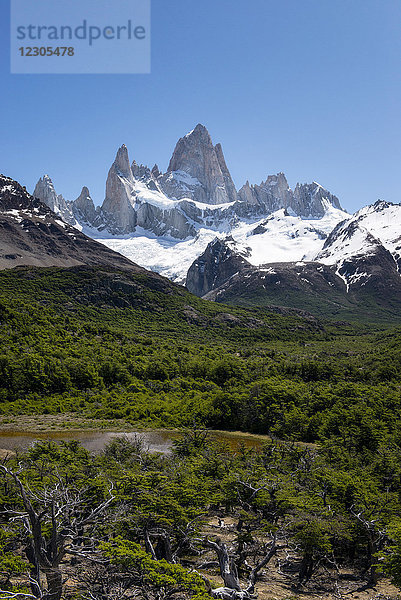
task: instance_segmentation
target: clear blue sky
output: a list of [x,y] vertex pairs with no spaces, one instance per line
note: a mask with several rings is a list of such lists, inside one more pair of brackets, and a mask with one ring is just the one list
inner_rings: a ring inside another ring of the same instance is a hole
[[17,179],[31,190],[39,176],[47,173],[53,178],[57,191],[69,199],[77,197],[83,184],[89,187],[96,204],[103,200],[106,174],[121,143],[128,145],[130,158],[151,166],[156,162],[165,171],[176,141],[199,122],[207,126],[215,143],[221,142],[229,168],[238,187],[247,180],[258,183],[269,174],[284,170],[290,183],[316,180],[338,196],[346,209],[352,211],[379,198],[400,203],[401,145],[401,0],[152,0],[152,73],[148,75],[9,75],[9,1],[0,0],[0,76],[0,171]]

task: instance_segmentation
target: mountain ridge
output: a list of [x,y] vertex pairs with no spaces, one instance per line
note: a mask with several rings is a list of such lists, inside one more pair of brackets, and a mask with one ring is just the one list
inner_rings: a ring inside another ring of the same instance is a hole
[[4,175],[0,175],[0,269],[6,269],[23,266],[51,267],[49,266],[70,267],[84,265],[101,265],[141,273],[146,272],[143,268],[133,263],[125,257],[111,250],[106,246],[88,237],[66,222],[56,213],[44,203],[30,194],[19,183]]
[[[180,283],[185,280],[189,266],[215,236],[242,235],[241,226],[254,222],[256,228],[266,219],[279,210],[284,210],[286,216],[304,221],[324,221],[318,232],[312,224],[297,227],[293,222],[289,223],[292,238],[304,238],[309,231],[313,251],[308,247],[295,253],[299,259],[321,249],[320,240],[326,237],[337,223],[348,215],[341,208],[338,198],[315,182],[308,184],[297,184],[292,191],[284,174],[271,175],[258,186],[246,183],[237,193],[225,160],[221,143],[214,144],[205,126],[199,124],[177,142],[166,172],[162,174],[156,164],[152,169],[135,161],[130,164],[127,146],[121,145],[107,176],[104,204],[95,208],[88,190],[75,201],[59,203],[59,212],[66,203],[66,220],[92,237],[125,254],[131,259]],[[49,190],[38,184],[34,192],[42,201],[54,204],[57,196],[50,178],[46,178]],[[162,266],[166,248],[171,257],[167,269]],[[183,246],[187,246],[188,251],[183,262]],[[154,238],[160,240],[158,248],[153,242]],[[267,257],[263,256],[259,262],[267,262]],[[330,223],[324,222],[328,214]],[[274,260],[283,258],[275,254]]]
[[[227,209],[231,206],[231,216],[242,217],[245,213],[256,217],[262,214],[267,215],[280,208],[287,209],[304,218],[318,218],[324,214],[327,202],[342,211],[338,198],[315,182],[308,184],[298,183],[293,191],[289,186],[284,174],[271,175],[258,186],[247,183],[237,192],[225,160],[221,144],[213,145],[211,137],[205,126],[198,124],[194,129],[177,142],[166,173],[161,173],[156,164],[151,170],[142,164],[138,165],[135,160],[130,164],[127,147],[123,144],[118,150],[107,179],[105,199],[100,209],[104,220],[102,227],[110,227],[110,234],[116,231],[115,224],[108,219],[107,215],[111,216],[111,221],[118,216],[124,222],[119,226],[129,232],[134,233],[136,225],[135,221],[118,214],[120,209],[123,214],[126,203],[135,210],[135,205],[152,201],[151,196],[141,198],[141,191],[137,184],[144,184],[149,190],[161,195],[159,202],[172,210],[180,206],[185,210],[188,206],[178,204],[182,200],[193,203],[192,214],[201,219],[205,217],[195,209],[216,208]],[[52,197],[56,196],[50,177],[46,176],[40,179],[35,189],[35,193],[43,202],[57,204]],[[119,185],[113,186],[115,178],[120,178],[124,191]],[[156,197],[152,203],[157,206]],[[249,194],[241,190],[249,189]],[[213,214],[209,211],[207,217]],[[49,191],[44,184],[48,184]]]
[[[397,294],[401,267],[401,206],[379,201],[350,215],[343,210],[338,198],[318,183],[298,183],[292,190],[283,172],[269,176],[259,184],[246,183],[236,191],[220,144],[214,144],[207,128],[199,123],[192,131],[178,140],[166,172],[162,173],[156,165],[152,168],[130,161],[127,146],[121,145],[108,174],[103,205],[95,209],[88,189],[84,188],[77,200],[70,204],[56,193],[50,179],[40,180],[36,190],[48,204],[55,206],[60,214],[66,209],[66,220],[76,219],[75,225],[89,235],[145,267],[188,287],[196,295],[213,299],[232,301],[234,297],[252,296],[251,283],[254,287],[254,297],[260,303],[279,301],[293,305],[287,294],[298,298],[298,304],[309,297],[308,286],[315,286],[318,296],[328,299],[335,288],[341,305],[356,303],[369,289],[376,302],[388,283],[392,295]],[[273,276],[267,278],[276,291],[266,291],[266,269],[282,275],[275,281]],[[300,275],[298,267],[300,262],[309,266],[305,277]],[[278,286],[288,289],[288,294],[278,293]]]

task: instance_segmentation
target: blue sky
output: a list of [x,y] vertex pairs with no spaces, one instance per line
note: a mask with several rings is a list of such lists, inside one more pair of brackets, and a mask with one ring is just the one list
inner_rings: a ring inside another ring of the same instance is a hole
[[1,80],[0,103],[0,172],[17,179],[31,190],[39,176],[47,173],[53,178],[57,191],[70,200],[77,197],[83,184],[89,187],[96,204],[103,201],[106,175],[118,147],[124,142],[128,147],[131,160],[166,169],[176,141],[200,122],[207,126],[215,143],[221,142],[231,174],[238,188],[246,181],[257,184],[269,174],[285,171],[290,184],[316,180],[338,196],[345,208],[352,211],[379,198],[400,203],[401,126],[401,0],[152,0],[152,73],[148,75],[9,75],[9,1],[0,0],[0,62]]

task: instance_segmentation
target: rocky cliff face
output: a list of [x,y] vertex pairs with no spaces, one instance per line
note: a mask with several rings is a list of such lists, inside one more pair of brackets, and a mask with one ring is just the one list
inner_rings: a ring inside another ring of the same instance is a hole
[[314,182],[311,184],[297,184],[293,193],[289,206],[294,212],[296,214],[304,218],[319,218],[323,216],[328,206],[331,206],[342,211],[338,198],[322,187],[319,183]]
[[99,211],[96,211],[95,207],[88,188],[84,186],[79,196],[73,203],[73,212],[74,216],[79,223],[93,225],[98,217]]
[[72,203],[65,200],[63,196],[56,193],[52,180],[48,175],[44,175],[43,178],[40,178],[36,185],[33,195],[45,204],[54,212],[62,217],[64,221],[72,225],[77,224],[73,214]]
[[241,250],[232,238],[228,236],[225,240],[217,239],[209,243],[205,251],[191,266],[188,272],[186,282],[186,287],[194,294],[201,297],[210,291],[218,287],[235,274],[247,268],[252,268],[245,258],[248,253]]
[[278,174],[270,176],[263,182],[259,185],[250,185],[248,181],[238,192],[239,202],[237,207],[237,211],[245,216],[257,214],[258,215],[267,215],[282,208],[286,208],[291,204],[292,193],[285,176],[282,172]]
[[111,232],[117,234],[124,234],[134,231],[137,224],[136,213],[134,209],[135,199],[133,187],[134,187],[134,179],[129,161],[127,146],[122,145],[118,151],[114,162],[109,171],[106,183],[106,195],[102,207],[102,211],[105,223],[109,227]]
[[218,205],[237,201],[237,195],[233,181],[226,165],[221,145],[214,146],[209,133],[203,125],[198,124],[194,130],[179,140],[176,146],[166,174],[159,179],[161,187],[168,197],[177,199],[188,198],[205,204]]

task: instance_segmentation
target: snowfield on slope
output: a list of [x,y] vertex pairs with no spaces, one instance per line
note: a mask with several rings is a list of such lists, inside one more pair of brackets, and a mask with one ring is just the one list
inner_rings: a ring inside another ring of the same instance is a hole
[[282,209],[277,211],[268,217],[252,224],[242,223],[236,228],[231,231],[232,237],[240,244],[250,249],[250,255],[246,257],[249,262],[256,266],[269,263],[306,261],[313,260],[314,256],[321,250],[327,237],[338,223],[349,218],[349,214],[328,205],[325,215],[320,219],[303,219],[297,216],[291,216]]
[[[159,237],[139,227],[134,234],[128,236],[108,237],[106,232],[100,237],[98,232],[88,231],[89,235],[143,267],[161,274],[178,283],[184,284],[189,267],[204,251],[209,243],[217,237],[223,239],[229,235],[239,244],[238,250],[247,252],[246,260],[256,266],[273,262],[295,262],[303,260],[312,260],[321,249],[327,236],[339,222],[350,218],[349,214],[329,206],[321,219],[304,220],[299,217],[287,215],[283,209],[261,220],[243,221],[236,226],[219,231],[202,227],[198,231],[197,236],[183,241],[168,237]],[[254,233],[259,228],[263,233]]]
[[334,234],[329,246],[316,255],[316,260],[328,265],[337,264],[342,264],[345,260],[355,256],[374,254],[377,249],[378,244],[382,244],[396,259],[401,253],[401,205],[395,205],[379,201],[375,204],[364,207],[347,220]]
[[359,256],[368,256],[375,253],[380,242],[373,237],[368,230],[358,224],[350,235],[349,228],[349,222],[346,222],[339,230],[333,243],[317,255],[317,260],[322,263],[328,265],[342,264],[345,260]]
[[205,249],[210,241],[216,238],[216,231],[201,229],[195,238],[189,238],[183,241],[168,237],[158,237],[145,230],[137,228],[137,233],[121,238],[97,238],[97,240],[141,266],[149,270],[155,271],[177,283],[184,284],[187,272],[192,263]]
[[383,246],[393,254],[401,254],[401,204],[394,204],[378,201],[376,204],[364,207],[357,212],[353,218],[358,220],[358,222],[374,236],[380,240]]

